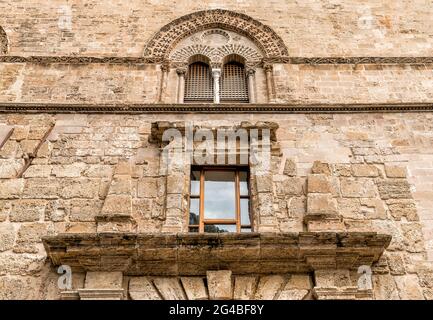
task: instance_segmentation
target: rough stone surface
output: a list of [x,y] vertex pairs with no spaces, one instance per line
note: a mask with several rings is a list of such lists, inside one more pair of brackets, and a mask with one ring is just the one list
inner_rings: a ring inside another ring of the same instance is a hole
[[[432,28],[430,3],[408,1],[345,1],[337,4],[326,1],[272,1],[272,6],[265,2],[249,1],[177,1],[130,1],[112,0],[91,5],[75,0],[60,5],[57,1],[0,1],[0,299],[58,299],[60,294],[56,284],[58,277],[42,243],[41,237],[64,233],[125,232],[157,234],[188,231],[190,162],[178,156],[170,174],[165,173],[161,153],[164,145],[154,141],[155,122],[162,124],[158,134],[175,123],[184,128],[182,121],[190,121],[195,128],[271,126],[271,165],[268,173],[250,164],[250,208],[255,232],[343,231],[353,235],[351,248],[356,248],[358,232],[379,232],[391,235],[392,239],[383,256],[373,266],[373,299],[433,299],[432,268],[433,256],[433,116],[431,112],[389,112],[373,111],[375,107],[401,105],[405,108],[423,103],[428,109],[433,97]],[[254,276],[215,271],[196,264],[201,274],[195,278],[184,275],[170,279],[164,274],[147,278],[138,274],[119,276],[130,283],[123,286],[118,274],[101,276],[96,269],[86,275],[86,286],[115,288],[112,294],[137,299],[205,299],[204,278],[208,275],[208,290],[211,297],[226,299],[233,298],[310,299],[313,291],[320,297],[366,298],[370,295],[355,290],[358,274],[336,269],[333,261],[315,261],[310,256],[310,263],[332,269],[315,275],[320,286],[315,292],[308,274],[282,274],[274,264],[264,265],[273,275],[255,270]],[[188,40],[209,51],[208,38],[214,43],[228,41],[219,53],[240,53],[256,60],[248,68],[248,74],[253,74],[255,101],[262,107],[297,105],[309,112],[230,112],[216,112],[208,105],[209,113],[176,113],[179,78],[184,66],[170,58],[179,57],[188,62]],[[218,31],[193,29],[211,16],[225,18]],[[254,251],[244,241],[239,244],[236,258],[243,259]],[[115,251],[103,261],[121,265],[124,252]],[[180,18],[183,27],[168,35],[164,26]],[[310,112],[315,108],[328,108],[329,103],[346,112]],[[82,283],[75,286],[91,297],[93,288],[84,288],[84,271],[80,270]],[[214,10],[204,20],[192,20],[199,10]],[[27,103],[40,103],[40,112],[26,113]],[[136,113],[129,104],[149,104],[151,108]],[[171,65],[154,58],[160,52],[167,52]],[[57,112],[54,104],[66,104],[71,113]],[[347,112],[352,103],[371,112]],[[244,14],[250,18],[228,17],[224,10]],[[184,30],[192,31],[185,39],[176,39]],[[261,62],[264,52],[277,58]],[[328,252],[323,246],[315,249],[323,256]],[[164,104],[165,111],[152,113],[154,109]],[[10,111],[4,109],[4,103],[13,105]],[[99,104],[104,104],[111,112],[105,112]],[[269,27],[253,29],[261,23]]]

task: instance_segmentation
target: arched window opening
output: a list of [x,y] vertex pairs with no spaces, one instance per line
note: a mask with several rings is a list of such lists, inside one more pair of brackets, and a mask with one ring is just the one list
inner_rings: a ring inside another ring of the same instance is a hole
[[186,75],[185,84],[185,91],[184,102],[213,102],[214,97],[213,84],[212,74],[209,65],[201,61],[197,61],[190,64]]
[[242,63],[236,61],[232,61],[224,64],[221,77],[220,88],[220,96],[222,102],[249,102],[248,87],[247,78],[244,66]]

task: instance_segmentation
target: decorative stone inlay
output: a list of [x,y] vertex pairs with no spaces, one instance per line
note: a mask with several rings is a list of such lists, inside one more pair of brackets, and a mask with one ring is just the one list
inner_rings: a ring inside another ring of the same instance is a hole
[[433,103],[428,102],[422,103],[352,103],[344,104],[338,103],[320,104],[302,103],[294,104],[288,103],[256,104],[234,103],[221,103],[217,105],[210,103],[195,103],[165,104],[161,103],[151,104],[126,103],[118,104],[111,104],[97,103],[93,104],[85,103],[79,104],[57,103],[6,103],[4,102],[0,104],[0,113],[8,113],[12,112],[29,113],[41,112],[48,113],[74,113],[78,112],[83,113],[136,114],[155,113],[188,113],[192,112],[201,113],[273,113],[314,113],[333,112],[337,113],[356,112],[372,112],[429,112],[433,111]]
[[168,233],[164,234],[134,233],[111,233],[65,234],[43,237],[43,242],[48,256],[54,265],[67,264],[77,271],[122,271],[124,275],[157,275],[161,276],[194,275],[205,275],[208,270],[230,270],[235,274],[310,272],[319,269],[355,269],[362,265],[370,265],[378,260],[390,242],[392,236],[371,232],[303,232],[299,233],[232,233],[216,234]]
[[288,56],[288,51],[283,41],[271,28],[252,18],[244,14],[221,9],[208,10],[192,13],[179,18],[164,26],[160,30],[148,43],[144,51],[144,56],[160,58],[167,58],[172,50],[178,42],[188,36],[200,31],[212,28],[218,28],[233,31],[249,38],[263,51],[266,57],[273,57]]

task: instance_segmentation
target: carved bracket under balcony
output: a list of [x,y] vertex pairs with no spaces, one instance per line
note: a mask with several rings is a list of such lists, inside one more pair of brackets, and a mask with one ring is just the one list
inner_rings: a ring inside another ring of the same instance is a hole
[[362,265],[371,265],[378,260],[390,242],[392,236],[371,232],[303,232],[299,233],[260,233],[194,234],[190,233],[152,234],[115,233],[64,234],[44,237],[43,242],[48,255],[54,265],[69,265],[74,271],[121,271],[125,275],[205,275],[207,270],[230,270],[235,274],[249,274],[302,273],[326,269],[348,269],[355,270]]

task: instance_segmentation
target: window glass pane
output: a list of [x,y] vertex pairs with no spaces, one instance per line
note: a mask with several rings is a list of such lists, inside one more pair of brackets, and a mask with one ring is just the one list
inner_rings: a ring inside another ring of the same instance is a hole
[[241,228],[241,232],[251,232],[251,228]]
[[192,225],[198,225],[199,223],[199,199],[190,199],[190,209],[189,224]]
[[236,232],[236,225],[205,225],[205,232],[215,233],[230,232]]
[[240,190],[240,195],[242,196],[246,196],[250,193],[248,193],[248,189],[247,172],[245,171],[241,171],[239,172]]
[[198,196],[200,193],[200,171],[197,171],[195,170],[191,172],[191,190],[190,194]]
[[190,227],[189,230],[189,232],[194,232],[198,233],[199,232],[199,228],[197,227]]
[[234,219],[236,212],[235,200],[236,196],[235,189],[235,171],[216,171],[205,171],[204,201],[204,215],[205,219]]
[[240,200],[241,216],[241,225],[248,225],[250,224],[249,207],[249,199],[242,199]]

